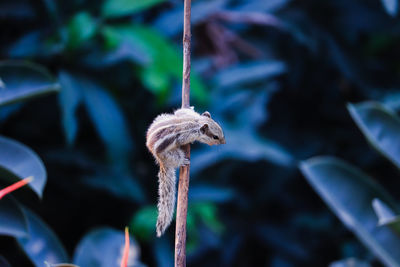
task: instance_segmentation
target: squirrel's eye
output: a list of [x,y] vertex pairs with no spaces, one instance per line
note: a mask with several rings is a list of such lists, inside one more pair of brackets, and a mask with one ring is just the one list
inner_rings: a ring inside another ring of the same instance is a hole
[[219,137],[215,135],[214,134],[213,139],[218,140],[219,138]]

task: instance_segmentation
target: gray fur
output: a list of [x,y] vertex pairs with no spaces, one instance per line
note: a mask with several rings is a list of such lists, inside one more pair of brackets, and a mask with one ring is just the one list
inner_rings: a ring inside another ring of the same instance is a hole
[[190,162],[185,156],[181,146],[198,141],[211,145],[224,144],[225,138],[221,127],[212,119],[210,114],[206,112],[201,115],[197,113],[192,109],[179,109],[173,114],[162,114],[157,117],[150,126],[147,132],[147,136],[146,145],[155,158],[160,167],[159,176],[159,187],[158,216],[156,228],[158,238],[162,235],[173,219],[176,199],[176,178],[175,169],[184,165],[188,165]]

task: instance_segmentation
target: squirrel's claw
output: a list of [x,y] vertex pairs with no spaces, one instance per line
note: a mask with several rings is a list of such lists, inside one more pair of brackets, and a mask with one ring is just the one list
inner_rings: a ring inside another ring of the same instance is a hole
[[186,166],[190,165],[190,159],[184,158],[182,166]]

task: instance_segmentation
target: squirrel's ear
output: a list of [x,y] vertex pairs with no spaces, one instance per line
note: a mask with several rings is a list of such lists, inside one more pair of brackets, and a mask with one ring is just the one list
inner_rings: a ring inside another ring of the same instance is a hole
[[207,116],[205,117],[211,118],[211,116],[209,112],[207,111],[204,112],[200,115],[205,116]]
[[200,128],[200,132],[204,134],[207,132],[208,128],[208,124],[205,124]]

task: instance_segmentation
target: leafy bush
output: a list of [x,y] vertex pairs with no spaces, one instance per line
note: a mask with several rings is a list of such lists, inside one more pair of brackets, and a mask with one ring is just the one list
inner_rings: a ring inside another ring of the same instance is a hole
[[[398,266],[397,238],[387,227],[397,228],[396,203],[389,195],[396,197],[398,170],[389,163],[399,164],[397,140],[398,120],[395,114],[400,109],[398,87],[398,6],[396,0],[336,0],[322,1],[270,0],[205,0],[192,2],[193,52],[192,103],[198,111],[208,110],[223,126],[228,144],[217,148],[193,146],[188,224],[188,266],[320,266],[377,265],[377,259],[387,265]],[[114,246],[100,258],[93,253],[109,242],[121,244],[122,232],[114,230],[129,225],[138,243],[132,242],[132,248],[142,248],[142,255],[134,259],[150,266],[171,266],[173,259],[173,226],[162,240],[154,238],[155,205],[157,196],[156,167],[144,144],[146,127],[159,112],[169,112],[180,105],[182,5],[180,1],[151,0],[49,1],[3,0],[0,4],[0,20],[2,27],[0,77],[0,187],[31,175],[35,176],[34,184],[0,201],[0,213],[11,220],[0,220],[0,233],[14,237],[17,243],[4,235],[0,240],[0,263],[8,261],[14,266],[43,266],[44,259],[50,263],[65,261],[85,265],[86,260],[95,260],[98,267],[118,258],[118,248]],[[344,228],[308,186],[297,167],[299,162],[305,177],[355,236]],[[43,254],[33,255],[29,245],[37,236],[46,244],[42,252],[56,254],[54,262]],[[355,126],[351,116],[372,145],[389,161],[369,148]],[[350,115],[346,110],[347,103],[357,103],[366,100],[379,101],[349,105]],[[44,196],[40,203],[34,193]],[[331,155],[306,160],[316,155]]]

